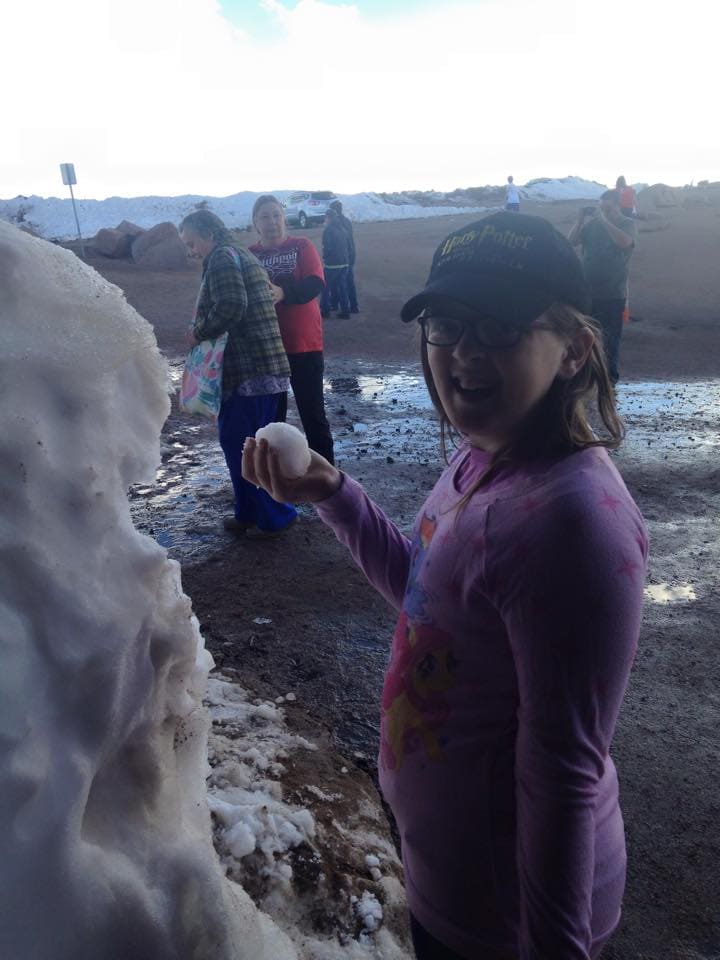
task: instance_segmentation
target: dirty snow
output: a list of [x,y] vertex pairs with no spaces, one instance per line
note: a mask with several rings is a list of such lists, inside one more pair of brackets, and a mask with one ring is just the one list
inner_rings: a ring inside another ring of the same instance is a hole
[[[15,958],[50,957],[56,960],[122,960],[142,954],[160,960],[189,956],[202,960],[408,960],[401,870],[374,787],[347,776],[316,788],[318,745],[287,729],[281,706],[252,698],[232,682],[211,681],[209,695],[215,728],[208,746],[209,717],[202,700],[212,662],[181,584],[179,564],[132,524],[126,490],[132,483],[151,483],[160,459],[159,433],[169,408],[166,367],[149,324],[132,309],[119,291],[73,254],[0,222],[0,312],[5,340],[0,362],[0,389],[6,397],[0,443],[0,524],[6,549],[0,557],[3,616],[0,625],[0,697],[2,701],[0,768],[0,837],[5,885],[0,910],[1,937]],[[306,756],[313,761],[289,797],[283,780]],[[368,875],[364,856],[372,850],[386,867],[378,880]],[[296,885],[300,869],[314,883],[314,913],[307,910],[309,895]],[[331,852],[340,844],[345,868],[340,887]],[[318,935],[310,921],[323,910],[330,932]]]
[[[140,954],[162,960],[191,955],[199,960],[293,960],[299,954],[279,928],[258,910],[241,886],[226,881],[214,850],[204,782],[208,723],[201,699],[212,660],[204,645],[188,598],[182,592],[179,567],[156,542],[133,527],[126,493],[130,483],[152,481],[160,458],[159,435],[169,409],[166,369],[150,325],[129,306],[120,291],[70,253],[0,222],[0,313],[3,337],[0,383],[5,402],[0,440],[0,519],[4,548],[0,558],[3,615],[0,624],[0,700],[2,704],[0,768],[0,839],[4,882],[0,919],[6,957],[69,960],[118,960]],[[310,829],[301,817],[297,829]]]
[[[289,792],[283,782],[286,774],[319,746],[289,729],[284,711],[278,704],[252,699],[249,693],[225,678],[210,679],[205,700],[213,722],[209,754],[211,770],[208,780],[209,803],[215,822],[215,844],[228,875],[250,890],[257,903],[294,942],[301,957],[311,960],[346,960],[376,958],[410,960],[396,930],[405,908],[398,859],[390,842],[372,829],[381,810],[366,809],[351,798],[351,791],[324,790],[311,782]],[[312,927],[317,915],[322,915],[322,933]],[[390,926],[384,923],[388,909],[394,920]],[[389,865],[386,876],[379,868],[381,864]],[[354,860],[356,873],[346,871]],[[299,803],[298,792],[307,800]],[[317,817],[309,808],[317,807]]]

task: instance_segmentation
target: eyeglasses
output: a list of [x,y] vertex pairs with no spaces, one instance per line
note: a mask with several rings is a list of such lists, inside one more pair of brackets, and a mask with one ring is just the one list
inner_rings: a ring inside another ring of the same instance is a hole
[[424,340],[427,344],[435,346],[454,346],[460,341],[469,325],[477,343],[485,350],[499,350],[510,349],[516,346],[528,331],[528,327],[520,327],[500,320],[492,316],[484,316],[471,320],[464,320],[453,317],[438,315],[424,315],[418,318]]

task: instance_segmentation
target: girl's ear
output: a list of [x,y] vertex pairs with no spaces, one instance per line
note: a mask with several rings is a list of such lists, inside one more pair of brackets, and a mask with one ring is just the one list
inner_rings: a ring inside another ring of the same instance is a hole
[[592,331],[586,327],[580,327],[573,335],[567,345],[557,375],[560,379],[568,380],[575,376],[584,366],[590,354],[596,338]]

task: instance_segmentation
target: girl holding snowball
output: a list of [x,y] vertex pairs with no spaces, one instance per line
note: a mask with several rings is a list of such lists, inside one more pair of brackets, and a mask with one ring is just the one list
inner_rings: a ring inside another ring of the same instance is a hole
[[[609,752],[640,629],[648,544],[643,520],[605,448],[617,446],[623,434],[596,327],[586,314],[589,302],[580,264],[567,240],[542,218],[500,212],[454,232],[436,250],[426,287],[403,307],[402,320],[420,322],[423,371],[444,435],[457,439],[457,449],[421,510],[408,540],[354,481],[314,453],[305,476],[289,480],[280,470],[277,452],[263,440],[245,442],[242,473],[281,502],[310,501],[378,590],[399,612],[382,696],[380,783],[399,825],[415,951],[422,960],[582,960],[597,957],[619,921],[625,878],[625,845],[616,771]],[[605,430],[600,438],[588,423],[586,403],[595,400]]]

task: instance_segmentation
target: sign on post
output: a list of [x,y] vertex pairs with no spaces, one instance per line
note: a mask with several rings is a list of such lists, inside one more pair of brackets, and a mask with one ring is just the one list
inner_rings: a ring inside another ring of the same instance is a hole
[[68,163],[59,164],[60,166],[62,177],[63,185],[73,185],[77,183],[74,166],[74,164]]
[[77,183],[74,166],[72,163],[64,163],[60,165],[63,184],[69,186],[76,226],[82,257],[85,258],[85,250],[80,228],[78,216],[72,186]]

